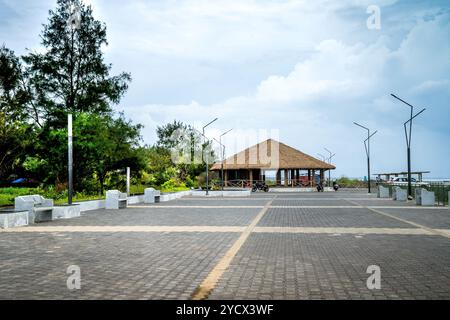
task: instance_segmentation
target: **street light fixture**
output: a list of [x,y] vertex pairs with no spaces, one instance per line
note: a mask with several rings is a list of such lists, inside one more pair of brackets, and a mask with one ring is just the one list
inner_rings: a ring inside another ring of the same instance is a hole
[[[331,164],[331,159],[336,155],[335,153],[333,154],[329,149],[325,148],[324,148],[329,154],[330,155],[328,159],[329,164]],[[329,171],[329,180],[328,178],[329,183],[329,187],[331,187],[331,168]]]
[[[207,154],[206,159],[206,195],[209,195],[209,158]],[[205,138],[206,140],[205,132],[205,128],[212,124],[213,123],[219,119],[217,118],[215,118],[215,119],[211,121],[204,126],[203,127],[202,132],[204,140],[204,145],[205,143]]]
[[[390,95],[410,107],[410,119],[405,122],[404,123],[404,128],[407,147],[407,154],[408,176],[408,197],[412,197],[411,173],[411,151],[410,149],[411,145],[412,129],[412,125],[413,121],[412,120],[418,116],[426,110],[426,108],[423,109],[419,112],[414,115],[413,116],[414,110],[414,106],[405,101],[393,94]],[[409,122],[409,133],[408,135],[407,125]]]
[[222,147],[222,154],[221,171],[221,176],[222,192],[224,189],[224,170],[225,152],[225,145],[223,145],[221,141],[222,141],[222,137],[224,136],[233,130],[234,129],[231,129],[227,131],[220,135],[219,140],[220,140],[219,142]]
[[[73,202],[73,131],[72,133],[73,127],[73,118],[72,114],[68,114],[68,203],[70,206]],[[74,32],[80,28],[81,21],[80,12],[80,8],[77,6],[71,6],[69,9],[69,19],[66,21],[68,29],[71,31],[71,35],[72,47],[73,47],[74,36]]]
[[368,193],[371,193],[370,176],[370,138],[374,136],[377,132],[376,130],[374,133],[370,134],[370,129],[355,122],[352,122],[356,125],[368,131],[368,135],[367,139],[364,140],[364,144],[366,152],[367,157],[368,177]]

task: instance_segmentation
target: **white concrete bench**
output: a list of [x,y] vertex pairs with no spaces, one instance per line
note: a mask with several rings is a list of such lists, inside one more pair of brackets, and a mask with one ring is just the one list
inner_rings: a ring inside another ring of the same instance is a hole
[[30,225],[31,224],[41,222],[51,221],[54,207],[52,199],[46,199],[39,195],[32,195],[28,196],[20,196],[15,198],[15,211],[28,211],[29,217],[28,221]]
[[428,206],[434,206],[435,204],[435,193],[433,192],[431,192],[423,188],[416,188],[415,192],[416,194],[416,203],[417,205]]
[[407,201],[407,190],[397,186],[393,188],[393,200],[398,201]]
[[69,219],[79,217],[81,216],[81,209],[79,204],[71,204],[73,205],[56,206],[54,207],[52,220],[63,219]]
[[24,226],[28,225],[29,214],[27,210],[23,211],[7,210],[3,210],[5,211],[0,211],[0,228],[5,229]]
[[156,203],[160,202],[161,194],[159,190],[155,190],[154,188],[146,188],[144,191],[144,203]]
[[127,207],[127,194],[125,193],[121,193],[120,191],[116,190],[108,190],[106,194],[105,208],[108,209],[122,209]]
[[377,197],[380,198],[388,198],[390,197],[389,192],[389,188],[381,186],[380,184],[378,187]]

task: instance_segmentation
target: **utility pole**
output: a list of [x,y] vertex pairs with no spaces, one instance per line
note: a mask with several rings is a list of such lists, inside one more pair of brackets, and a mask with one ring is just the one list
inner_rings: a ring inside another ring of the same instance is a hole
[[73,201],[73,131],[73,123],[72,114],[68,114],[68,204],[71,205]]
[[[410,119],[405,122],[404,123],[404,128],[407,147],[407,155],[408,177],[408,195],[411,199],[412,198],[412,194],[411,173],[411,145],[412,129],[413,119],[415,118],[426,110],[426,108],[422,109],[421,111],[414,115],[414,106],[405,101],[393,94],[390,95],[410,107]],[[408,132],[407,126],[409,122],[409,135]]]
[[[209,156],[207,153],[206,158],[206,195],[209,195]],[[212,124],[213,123],[219,119],[217,118],[215,118],[215,119],[211,121],[203,127],[202,132],[204,140],[204,145],[205,143],[206,138],[205,133],[205,128]]]
[[[329,154],[330,155],[328,159],[329,164],[331,165],[331,159],[337,154],[334,154],[329,150],[326,148],[324,148]],[[332,169],[328,170],[329,177],[328,181],[329,179],[329,187],[331,187],[331,170]]]
[[354,124],[368,131],[368,135],[367,139],[364,140],[364,144],[366,152],[367,158],[368,178],[368,193],[371,193],[371,187],[370,168],[370,138],[374,136],[377,132],[376,130],[374,133],[370,134],[370,129],[355,122],[354,123]]
[[[68,204],[71,205],[73,201],[73,131],[73,121],[72,114],[68,114]],[[69,10],[69,17],[67,21],[66,20],[67,26],[71,31],[72,49],[73,52],[73,44],[74,32],[80,28],[81,21],[80,8],[70,3]],[[73,99],[73,92],[71,95],[71,99]],[[73,108],[75,106],[71,105],[69,106]],[[72,77],[72,73],[70,76]]]
[[219,143],[222,147],[222,154],[221,171],[221,186],[222,192],[224,189],[224,170],[225,152],[225,145],[222,144],[222,137],[226,135],[228,133],[232,131],[234,129],[231,129],[220,135],[219,140],[220,140]]
[[321,159],[324,163],[326,161],[326,157],[323,155],[319,153],[316,154],[321,158]]
[[130,167],[127,167],[126,170],[126,190],[127,196],[130,196]]

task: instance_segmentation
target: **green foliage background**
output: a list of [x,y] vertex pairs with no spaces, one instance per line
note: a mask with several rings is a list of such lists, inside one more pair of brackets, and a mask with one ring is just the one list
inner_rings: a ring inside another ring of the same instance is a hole
[[[0,187],[8,186],[10,181],[23,177],[39,188],[0,188],[0,205],[11,204],[16,195],[35,193],[63,202],[67,195],[67,114],[73,114],[74,187],[76,200],[102,197],[107,189],[125,189],[125,167],[131,167],[132,183],[131,193],[142,193],[145,187],[151,186],[167,192],[199,187],[202,182],[201,174],[206,169],[204,164],[191,161],[180,162],[172,160],[172,151],[176,143],[172,136],[178,129],[186,133],[192,155],[201,153],[211,146],[202,143],[202,139],[197,131],[181,122],[175,121],[157,128],[158,141],[152,146],[142,145],[140,132],[143,126],[127,120],[123,114],[115,111],[131,82],[131,75],[125,72],[115,75],[110,75],[112,65],[105,62],[102,48],[108,44],[105,24],[93,18],[92,8],[77,0],[58,0],[55,9],[49,11],[49,17],[41,33],[41,44],[45,49],[19,57],[4,45],[0,49]],[[67,22],[72,13],[73,5],[79,8],[80,28],[76,29],[68,27]]]

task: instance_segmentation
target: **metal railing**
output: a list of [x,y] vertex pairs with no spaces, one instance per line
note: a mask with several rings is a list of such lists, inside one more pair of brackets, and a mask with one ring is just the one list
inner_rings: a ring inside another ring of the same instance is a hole
[[[233,180],[229,180],[224,183],[224,186],[227,187],[250,188],[255,184],[259,182],[264,182],[270,187],[285,187],[285,181],[283,180],[265,180],[267,181],[259,180],[237,179]],[[311,186],[311,182],[303,181],[297,181],[293,180],[295,181],[289,181],[287,187],[309,187]],[[317,184],[314,182],[312,182],[312,186],[314,186]]]
[[[419,183],[413,183],[412,188],[412,195],[414,199],[416,192],[416,188],[422,188],[435,193],[436,205],[441,206],[445,206],[449,204],[448,200],[448,194],[450,191],[450,182],[428,182],[422,185]],[[407,190],[407,184],[389,183],[377,183],[377,185],[380,185],[389,189],[390,196],[392,196],[394,187],[401,187]]]

